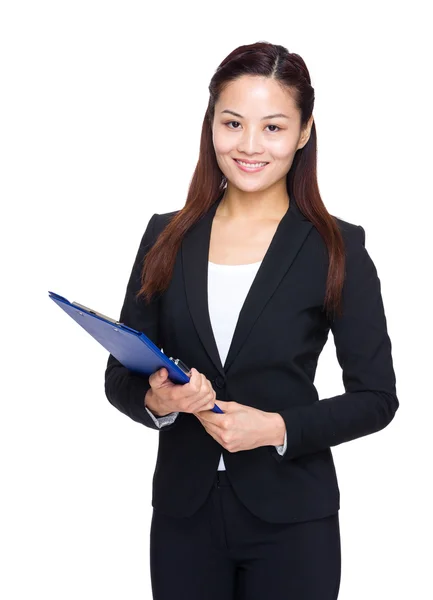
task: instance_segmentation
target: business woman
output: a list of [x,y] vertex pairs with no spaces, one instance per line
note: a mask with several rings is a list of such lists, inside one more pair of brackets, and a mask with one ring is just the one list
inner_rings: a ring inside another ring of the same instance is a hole
[[[390,423],[398,407],[391,350],[377,271],[365,247],[365,229],[328,213],[320,197],[316,174],[316,131],[313,117],[314,93],[303,58],[281,46],[261,42],[237,48],[222,62],[211,80],[209,103],[203,123],[200,155],[183,209],[152,216],[144,232],[130,276],[119,321],[147,334],[169,356],[182,359],[193,370],[189,384],[173,385],[164,368],[148,377],[127,370],[110,354],[105,375],[105,389],[108,400],[131,419],[159,432],[159,446],[153,480],[150,562],[153,597],[157,600],[184,598],[191,600],[333,600],[338,597],[341,568],[338,484],[330,447],[379,431]],[[331,329],[346,393],[319,400],[314,380],[318,359]],[[217,403],[223,415],[210,410]]]

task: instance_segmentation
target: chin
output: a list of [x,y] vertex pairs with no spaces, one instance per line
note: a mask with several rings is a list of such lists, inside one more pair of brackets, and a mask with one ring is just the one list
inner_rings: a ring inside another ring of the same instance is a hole
[[240,183],[233,181],[229,181],[230,185],[234,187],[243,192],[255,192],[264,191],[272,185],[271,183],[263,182],[257,182],[255,183],[251,182],[250,184]]

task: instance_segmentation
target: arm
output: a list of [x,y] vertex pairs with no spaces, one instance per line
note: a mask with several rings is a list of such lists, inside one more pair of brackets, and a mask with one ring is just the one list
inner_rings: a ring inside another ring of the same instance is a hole
[[[124,367],[114,356],[109,354],[105,375],[105,394],[110,403],[123,413],[135,421],[153,429],[160,429],[159,425],[145,406],[145,395],[151,387],[146,375],[133,372]],[[143,298],[137,299],[136,295],[141,285],[141,269],[145,255],[156,240],[154,228],[156,214],[154,214],[148,224],[141,241],[129,279],[124,300],[119,319],[124,324],[144,333],[156,343],[158,339],[159,330],[158,326],[159,304],[158,297],[154,296],[148,305]],[[167,415],[164,425],[167,430],[175,426],[178,420],[169,421]]]
[[365,247],[365,230],[360,225],[347,242],[346,267],[346,278],[343,288],[343,314],[331,322],[338,361],[341,367],[345,393],[318,401],[311,405],[294,407],[276,412],[285,420],[287,435],[287,450],[283,457],[273,452],[277,461],[288,460],[307,454],[316,452],[381,430],[391,422],[399,406],[396,394],[396,382],[391,353],[391,342],[388,335],[379,279],[375,266]]

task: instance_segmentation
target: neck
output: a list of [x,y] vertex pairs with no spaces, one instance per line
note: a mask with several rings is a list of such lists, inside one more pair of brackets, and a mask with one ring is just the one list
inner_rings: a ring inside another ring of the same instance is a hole
[[252,192],[246,192],[233,187],[229,183],[218,207],[217,214],[220,217],[242,220],[244,219],[253,220],[281,219],[288,209],[290,200],[286,190],[271,190]]

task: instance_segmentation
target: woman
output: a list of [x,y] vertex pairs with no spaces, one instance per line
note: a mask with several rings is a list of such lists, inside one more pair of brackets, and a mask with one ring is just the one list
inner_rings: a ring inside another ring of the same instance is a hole
[[[393,418],[398,406],[389,338],[376,269],[365,248],[365,229],[328,214],[319,193],[316,172],[316,131],[313,117],[314,93],[304,60],[280,46],[262,42],[236,48],[219,66],[209,85],[210,97],[202,129],[200,156],[183,209],[152,216],[144,233],[131,274],[119,321],[146,333],[168,356],[179,357],[192,369],[188,385],[171,384],[164,368],[147,378],[129,371],[110,354],[106,372],[106,395],[111,403],[134,420],[159,431],[159,448],[153,483],[150,553],[153,596],[156,600],[183,597],[191,599],[298,600],[332,600],[338,597],[340,578],[339,490],[330,447],[383,429]],[[320,401],[313,383],[317,361],[331,329],[346,392]],[[211,411],[215,403],[224,413]]]

